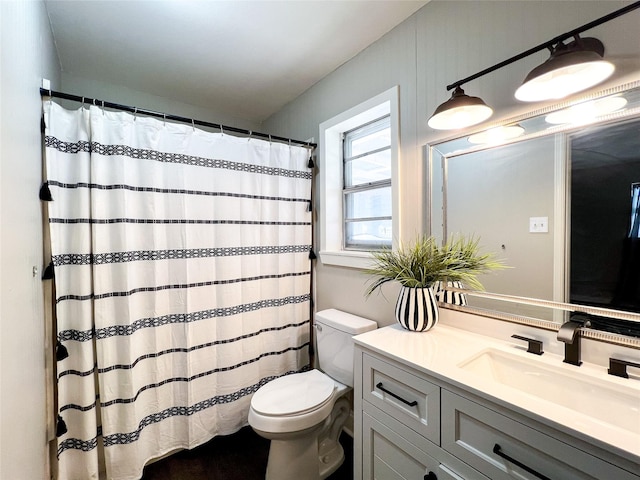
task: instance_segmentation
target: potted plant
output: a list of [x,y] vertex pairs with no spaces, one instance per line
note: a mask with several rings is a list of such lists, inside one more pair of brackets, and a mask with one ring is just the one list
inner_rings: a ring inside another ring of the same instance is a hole
[[492,253],[483,254],[479,252],[479,239],[474,237],[453,236],[440,247],[434,237],[423,236],[408,245],[400,245],[397,250],[388,249],[372,252],[374,264],[364,272],[374,277],[367,288],[366,295],[368,296],[384,284],[391,281],[398,281],[402,286],[396,305],[395,312],[396,319],[406,329],[416,331],[426,331],[435,326],[438,320],[438,308],[433,287],[445,285],[458,286],[465,285],[470,288],[477,289],[483,288],[477,278],[478,274],[505,267],[503,263],[495,259]]

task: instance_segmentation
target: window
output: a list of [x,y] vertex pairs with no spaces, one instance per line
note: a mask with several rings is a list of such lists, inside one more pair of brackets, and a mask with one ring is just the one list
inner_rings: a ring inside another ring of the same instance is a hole
[[392,246],[391,148],[390,127],[390,117],[386,116],[344,133],[343,138],[343,169],[344,249],[367,250]]
[[371,251],[386,246],[394,246],[399,240],[400,213],[398,179],[399,139],[399,88],[396,86],[320,124],[319,153],[319,194],[320,200],[318,234],[320,246],[319,258],[323,264],[360,268],[371,267]]

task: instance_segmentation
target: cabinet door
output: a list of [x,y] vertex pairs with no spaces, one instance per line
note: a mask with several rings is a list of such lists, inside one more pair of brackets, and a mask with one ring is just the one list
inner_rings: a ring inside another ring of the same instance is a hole
[[366,413],[363,413],[363,479],[370,480],[423,480],[431,471],[436,472],[439,466],[439,462],[416,446],[420,439],[410,439],[404,438]]
[[366,402],[362,414],[362,457],[356,456],[356,461],[362,468],[362,480],[394,480],[399,479],[422,480],[490,480],[477,471],[457,459],[414,431]]
[[640,478],[630,473],[531,427],[469,400],[443,389],[442,394],[442,447],[449,452],[494,480],[535,480],[539,479],[562,480],[631,480]]

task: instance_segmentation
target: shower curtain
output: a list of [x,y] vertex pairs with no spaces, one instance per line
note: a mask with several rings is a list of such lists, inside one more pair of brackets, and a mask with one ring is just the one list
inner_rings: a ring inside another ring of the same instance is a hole
[[145,462],[179,449],[196,447],[217,435],[231,434],[246,424],[251,394],[271,379],[308,368],[311,224],[309,152],[306,148],[209,132],[121,112],[106,111],[96,106],[69,111],[50,101],[44,101],[46,178],[53,201],[47,203],[54,275],[57,346],[58,477],[63,480],[114,479],[140,479]]

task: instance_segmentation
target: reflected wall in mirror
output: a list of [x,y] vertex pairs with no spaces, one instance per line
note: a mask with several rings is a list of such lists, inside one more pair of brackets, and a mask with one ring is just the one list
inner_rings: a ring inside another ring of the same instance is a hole
[[[554,190],[554,141],[552,136],[453,157],[446,164],[446,235],[471,232],[480,237],[483,250],[497,253],[510,268],[491,275],[485,275],[481,280],[488,291],[553,300],[554,281],[553,276],[553,228],[549,229],[549,222],[553,226]],[[547,234],[529,234],[530,219],[545,219]]]
[[[505,122],[484,135],[486,144],[478,144],[477,136],[468,136],[429,146],[429,161],[432,198],[430,216],[432,234],[444,238],[454,233],[479,235],[483,250],[497,253],[512,268],[480,278],[488,292],[569,304],[568,308],[551,308],[472,297],[470,307],[558,322],[569,320],[571,310],[594,313],[584,306],[595,306],[594,328],[640,337],[640,249],[638,233],[640,194],[640,82],[626,85]],[[505,127],[523,135],[502,142],[495,139]],[[597,110],[608,105],[608,111]]]

